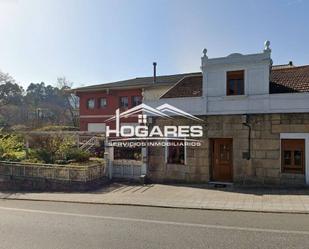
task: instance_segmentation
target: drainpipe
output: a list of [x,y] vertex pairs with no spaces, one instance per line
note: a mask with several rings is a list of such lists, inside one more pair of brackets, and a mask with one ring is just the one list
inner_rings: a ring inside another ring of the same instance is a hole
[[251,158],[251,126],[248,121],[249,117],[248,115],[244,115],[243,118],[243,125],[247,127],[248,127],[248,151],[246,157],[247,160],[250,160]]

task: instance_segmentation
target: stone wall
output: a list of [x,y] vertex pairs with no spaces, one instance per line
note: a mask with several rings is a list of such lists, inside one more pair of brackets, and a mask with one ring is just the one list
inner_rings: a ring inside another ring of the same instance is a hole
[[[178,164],[171,164],[165,163],[166,159],[165,152],[166,148],[162,147],[150,147],[148,151],[148,174],[151,180],[159,182],[207,182],[209,179],[209,162],[208,158],[209,150],[209,144],[204,138],[200,147],[186,147],[186,165]],[[192,121],[182,118],[176,118],[172,120],[162,119],[157,118],[154,122],[155,125],[159,125],[161,128],[165,125],[190,125]],[[199,123],[204,125],[207,123]]]
[[0,190],[3,191],[50,191],[73,192],[81,192],[86,191],[95,190],[105,185],[109,184],[109,180],[105,177],[101,177],[88,182],[74,181],[58,180],[39,178],[29,178],[10,176],[0,176]]
[[106,183],[106,173],[105,162],[102,160],[83,165],[68,165],[46,164],[33,163],[11,162],[0,161],[0,190],[36,190],[69,191],[73,191],[88,190],[97,187],[102,181],[102,184]]
[[[195,182],[208,182],[211,178],[211,164],[209,147],[211,138],[233,138],[233,178],[234,183],[242,184],[275,185],[301,185],[305,183],[305,176],[300,174],[291,174],[281,173],[280,142],[280,133],[296,132],[303,133],[309,133],[309,114],[253,114],[249,116],[249,122],[252,128],[251,137],[251,159],[247,160],[244,155],[248,150],[248,128],[242,124],[242,115],[207,116],[199,117],[205,120],[204,127],[204,136],[202,140],[202,146],[198,148],[187,147],[187,165],[170,165],[165,163],[165,148],[149,147],[149,154],[148,173],[151,179],[155,181],[172,181]],[[155,124],[160,125],[174,124],[179,125],[193,123],[180,117],[172,121],[160,119],[155,119]]]

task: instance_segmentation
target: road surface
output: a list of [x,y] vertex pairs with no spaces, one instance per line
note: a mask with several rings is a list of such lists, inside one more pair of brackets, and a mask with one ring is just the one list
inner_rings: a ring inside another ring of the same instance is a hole
[[110,248],[120,249],[125,248],[171,248],[175,249],[188,248],[251,248],[309,248],[309,215],[295,214],[276,214],[241,212],[195,210],[187,210],[167,208],[159,208],[103,205],[29,201],[0,200],[0,248],[10,249],[17,248],[55,248],[60,249],[71,248],[75,249]]

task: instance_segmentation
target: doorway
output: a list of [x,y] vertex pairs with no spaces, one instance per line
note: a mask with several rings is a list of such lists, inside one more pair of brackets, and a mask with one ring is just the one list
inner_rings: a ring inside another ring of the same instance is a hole
[[232,182],[233,180],[233,142],[232,138],[218,138],[216,139],[212,139],[211,142],[212,151],[211,155],[212,161],[212,180],[214,181],[227,182]]

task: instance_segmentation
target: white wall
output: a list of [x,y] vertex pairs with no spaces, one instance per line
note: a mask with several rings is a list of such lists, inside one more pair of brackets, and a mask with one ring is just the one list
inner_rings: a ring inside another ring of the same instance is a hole
[[[236,54],[232,54],[226,57],[209,59],[206,54],[202,57],[203,89],[203,97],[181,98],[169,98],[156,100],[152,99],[148,101],[146,98],[145,103],[154,107],[167,103],[179,108],[194,115],[211,115],[263,113],[288,113],[309,112],[309,93],[272,94],[269,94],[269,76],[271,63],[271,57],[270,50],[265,50],[261,53],[246,55]],[[234,71],[236,70],[245,70],[245,94],[237,96],[226,96],[226,75],[228,71]]]
[[105,123],[88,123],[87,131],[88,130],[90,132],[104,132],[106,131],[106,127]]
[[271,64],[270,52],[263,52],[263,53],[247,55],[236,54],[232,54],[226,57],[212,59],[208,59],[207,55],[202,58],[202,66],[201,68],[204,76],[203,81],[203,92],[204,96],[209,97],[213,97],[226,96],[226,76],[228,71],[233,71],[244,70],[244,78],[245,80],[244,85],[245,95],[252,95],[269,94],[269,71]]
[[147,101],[154,101],[160,98],[163,94],[169,90],[172,86],[168,85],[169,86],[156,86],[144,89],[143,96],[144,102]]
[[155,107],[165,103],[167,103],[179,108],[193,115],[213,115],[236,114],[282,113],[296,113],[309,112],[309,93],[291,93],[289,94],[270,94],[260,95],[238,96],[209,97],[177,98],[159,99],[161,100],[145,102],[150,106]]
[[147,101],[144,103],[155,108],[156,107],[165,103],[170,104],[184,111],[188,112],[193,115],[201,115],[206,113],[206,103],[204,98],[202,97],[194,97],[190,98],[171,98],[161,99],[154,101]]

